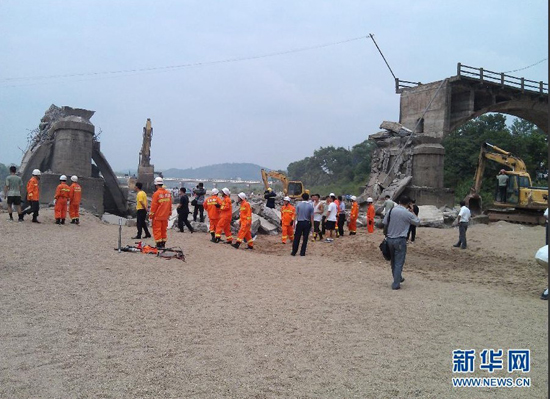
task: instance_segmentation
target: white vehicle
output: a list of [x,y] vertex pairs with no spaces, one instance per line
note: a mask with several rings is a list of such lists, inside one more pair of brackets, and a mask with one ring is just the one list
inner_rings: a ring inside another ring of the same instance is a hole
[[[536,260],[538,264],[545,268],[546,271],[548,271],[548,245],[545,245],[538,250],[535,256],[535,260]],[[548,288],[546,288],[544,292],[541,295],[541,299],[546,300],[548,300]]]

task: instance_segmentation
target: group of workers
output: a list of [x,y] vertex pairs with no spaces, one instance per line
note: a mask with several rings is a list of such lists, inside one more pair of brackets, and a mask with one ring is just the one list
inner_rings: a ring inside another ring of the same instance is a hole
[[254,249],[254,243],[251,232],[252,222],[252,212],[250,204],[247,199],[247,195],[243,192],[239,193],[237,197],[237,202],[239,206],[239,229],[237,237],[234,243],[231,230],[232,210],[232,204],[230,196],[231,194],[228,188],[221,189],[222,198],[218,196],[219,190],[214,188],[210,196],[205,199],[204,206],[209,218],[209,230],[212,242],[216,243],[220,243],[222,232],[225,236],[225,242],[238,249],[244,240],[247,244],[247,249]]
[[[39,213],[40,185],[41,173],[40,169],[34,169],[30,178],[26,186],[27,195],[26,197],[28,205],[24,210],[22,207],[22,193],[23,185],[21,177],[17,176],[17,171],[15,166],[10,166],[10,174],[6,179],[4,191],[7,198],[9,220],[13,220],[13,206],[17,209],[19,223],[24,221],[24,215],[33,213],[32,223],[41,223],[38,219]],[[56,224],[60,225],[64,224],[67,216],[67,207],[72,224],[80,224],[80,212],[79,212],[82,195],[82,189],[78,182],[78,178],[75,174],[71,178],[72,184],[67,186],[67,175],[61,175],[59,179],[61,183],[57,186],[54,198]]]
[[[235,240],[231,230],[233,207],[228,187],[220,191],[214,187],[210,196],[206,197],[204,188],[201,183],[192,194],[201,201],[200,207],[207,212],[209,220],[209,231],[212,243],[220,243],[224,234],[226,243],[238,249],[244,240],[248,249],[254,249],[254,241],[251,233],[252,219],[252,210],[246,194],[242,192],[237,195],[237,203],[239,207],[239,230]],[[333,236],[343,237],[346,218],[346,205],[342,197],[332,193],[322,202],[319,194],[312,195],[311,200],[303,197],[303,202],[311,205],[312,209],[310,220],[298,220],[296,209],[288,196],[284,197],[281,213],[282,243],[293,242],[299,221],[309,223],[308,233],[313,226],[313,239],[319,241],[326,235],[325,242],[333,242]],[[33,170],[32,175],[26,186],[28,207],[22,210],[21,201],[22,182],[20,177],[16,175],[16,169],[13,165],[6,180],[5,191],[7,197],[9,218],[13,221],[12,206],[16,207],[19,221],[23,221],[25,214],[33,214],[32,222],[38,223],[41,173],[38,169]],[[55,223],[64,226],[68,212],[72,224],[80,224],[79,208],[82,197],[82,189],[78,182],[78,176],[71,176],[71,185],[67,185],[67,175],[61,175],[54,196]],[[164,187],[163,177],[157,177],[154,182],[156,189],[152,197],[149,218],[151,222],[153,236],[157,247],[162,248],[166,247],[168,220],[172,213],[172,193]],[[137,220],[137,234],[134,239],[148,238],[152,237],[147,226],[147,195],[142,189],[142,183],[135,184]],[[184,222],[192,233],[194,231],[187,220],[189,200],[185,188],[180,188],[180,197],[178,226],[182,232]],[[355,196],[351,196],[351,208],[348,225],[350,235],[355,235],[357,231],[358,205]],[[368,198],[367,217],[367,228],[371,234],[374,230],[374,217],[375,213],[372,198]],[[267,202],[266,206],[273,207],[276,195],[271,189],[266,194]],[[200,221],[203,220],[201,209]]]
[[[239,208],[239,231],[235,238],[230,227],[233,216],[233,207],[230,190],[224,187],[221,191],[216,188],[212,189],[210,196],[206,196],[202,185],[193,191],[194,200],[201,196],[201,206],[208,215],[210,240],[215,243],[224,242],[238,249],[245,241],[247,249],[254,249],[254,241],[251,230],[252,224],[252,210],[246,194],[241,191],[237,196],[237,204]],[[281,212],[282,244],[294,241],[299,222],[309,222],[308,234],[303,238],[307,246],[307,237],[312,226],[314,227],[313,239],[319,241],[327,234],[325,242],[332,242],[334,236],[343,238],[346,219],[346,205],[341,196],[331,193],[322,203],[320,194],[314,194],[310,200],[308,195],[301,201],[312,206],[311,217],[303,221],[298,219],[296,209],[288,196],[284,197]],[[165,247],[167,238],[167,225],[172,209],[172,195],[164,186],[162,177],[156,177],[155,182],[156,190],[153,195],[149,217],[152,222],[153,234],[157,247],[161,248]],[[147,199],[142,189],[142,184],[138,182],[135,189],[137,193],[136,206],[138,212],[137,223],[138,234],[132,238],[141,239],[144,230],[146,238],[150,237],[145,221],[145,217],[147,206]],[[191,233],[195,231],[187,220],[189,213],[189,200],[185,188],[179,188],[180,198],[177,207],[179,229],[182,233],[185,224]],[[354,236],[357,232],[357,221],[359,209],[356,197],[352,195],[350,216],[348,222],[349,234]],[[367,217],[367,228],[371,234],[374,230],[374,220],[375,212],[372,198],[368,198]],[[266,191],[267,207],[273,207],[276,194],[271,190]]]

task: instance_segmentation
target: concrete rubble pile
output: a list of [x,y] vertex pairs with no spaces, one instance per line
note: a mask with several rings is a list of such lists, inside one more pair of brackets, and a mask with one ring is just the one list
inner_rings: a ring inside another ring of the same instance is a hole
[[358,198],[359,204],[365,204],[368,197],[374,198],[376,210],[380,214],[385,196],[389,195],[395,201],[402,193],[416,199],[419,204],[433,204],[437,207],[454,204],[453,192],[442,187],[444,150],[438,139],[429,134],[425,134],[418,132],[414,133],[400,123],[385,121],[380,126],[383,131],[369,136],[369,140],[374,140],[376,147],[372,155],[371,170],[368,182],[364,191]]
[[[279,234],[282,230],[281,225],[281,215],[279,210],[265,207],[265,200],[261,198],[254,198],[249,200],[253,214],[252,215],[252,224],[251,231],[252,235],[260,234],[275,235]],[[232,227],[234,232],[237,232],[240,224],[239,221],[239,207],[236,202],[233,205],[233,214]]]

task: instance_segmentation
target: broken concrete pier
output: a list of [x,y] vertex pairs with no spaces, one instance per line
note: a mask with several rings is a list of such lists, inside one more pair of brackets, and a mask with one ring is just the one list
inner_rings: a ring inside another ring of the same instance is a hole
[[52,104],[46,112],[23,157],[20,168],[22,178],[24,182],[29,180],[34,169],[39,169],[42,173],[40,184],[41,193],[40,198],[41,204],[46,204],[52,201],[58,184],[60,175],[77,175],[83,191],[81,206],[95,214],[100,215],[106,212],[123,216],[127,215],[127,194],[119,187],[117,178],[106,159],[100,150],[100,144],[95,134],[95,126],[89,121],[95,112],[89,110],[67,107],[58,107]]

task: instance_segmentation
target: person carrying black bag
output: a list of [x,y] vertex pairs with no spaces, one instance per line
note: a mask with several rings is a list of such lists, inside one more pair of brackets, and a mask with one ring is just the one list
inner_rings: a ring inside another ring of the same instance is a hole
[[384,221],[384,233],[387,238],[387,243],[390,251],[393,280],[392,289],[397,290],[401,288],[400,285],[405,280],[402,276],[402,271],[405,260],[407,248],[407,234],[411,224],[418,226],[421,220],[411,211],[407,209],[411,201],[407,196],[404,195],[399,198],[399,205],[393,207],[385,216]]
[[183,186],[179,191],[180,195],[179,203],[177,207],[178,219],[178,227],[180,232],[184,231],[183,227],[184,223],[192,234],[195,231],[188,220],[189,210],[189,199],[186,193],[186,190]]
[[204,206],[203,206],[205,198],[206,190],[205,190],[202,182],[197,185],[195,189],[193,189],[193,194],[195,198],[193,199],[192,204],[194,206],[193,217],[194,222],[198,221],[197,220],[197,215],[200,211],[200,222],[203,223],[204,221]]

